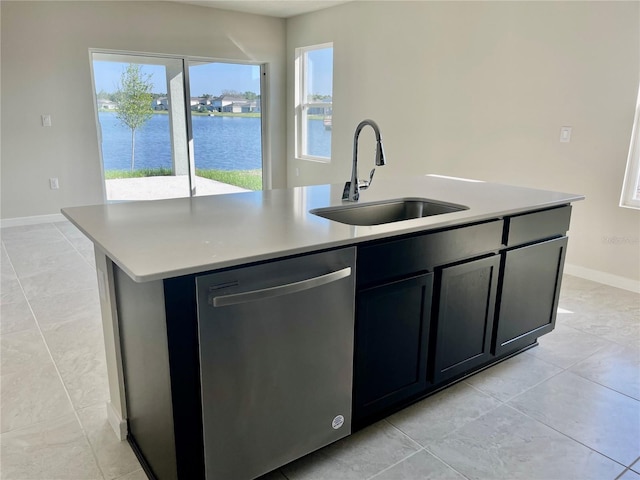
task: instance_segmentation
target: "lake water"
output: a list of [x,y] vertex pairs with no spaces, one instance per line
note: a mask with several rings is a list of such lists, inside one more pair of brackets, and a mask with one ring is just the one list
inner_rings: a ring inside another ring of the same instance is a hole
[[[258,169],[262,167],[261,150],[261,118],[211,116],[192,116],[194,140],[194,155],[196,168],[230,170]],[[136,132],[135,169],[164,167],[171,168],[172,164],[169,119],[168,114],[154,114],[150,120]],[[131,144],[131,130],[122,124],[113,112],[100,112],[99,117],[102,129],[103,143],[103,157],[105,170],[130,170]],[[322,156],[330,156],[331,132],[324,129],[322,120],[309,120],[308,133],[309,153]]]

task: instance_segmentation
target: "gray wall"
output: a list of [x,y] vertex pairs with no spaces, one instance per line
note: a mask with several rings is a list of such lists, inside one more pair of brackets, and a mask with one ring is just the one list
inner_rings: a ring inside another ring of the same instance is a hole
[[[89,48],[95,48],[196,56],[269,63],[268,109],[266,113],[270,128],[269,154],[273,160],[273,186],[286,185],[285,144],[285,21],[281,19],[167,2],[15,2],[3,0],[0,4],[1,24],[1,176],[1,219],[59,213],[61,207],[104,202],[90,70]],[[41,127],[41,114],[52,114],[52,128]],[[59,177],[60,190],[50,190],[48,181],[49,177]]]
[[[407,174],[437,173],[585,194],[588,200],[575,204],[567,268],[575,272],[640,282],[640,211],[618,208],[640,73],[640,2],[355,2],[285,20],[167,2],[0,2],[1,27],[1,219],[58,213],[61,207],[102,202],[102,189],[89,63],[89,47],[270,62],[270,154],[273,160],[274,187],[344,181],[349,176],[353,128],[365,117],[376,119],[382,128],[389,164],[376,172],[378,178]],[[293,145],[293,48],[331,41],[335,44],[333,163],[325,164],[296,160]],[[370,132],[365,130],[360,144],[363,163],[373,158]],[[559,143],[559,128],[564,125],[574,126],[572,143]],[[53,128],[40,127],[40,114],[52,114]],[[49,190],[48,177],[59,177],[61,190]]]
[[[287,139],[289,185],[343,182],[349,177],[353,130],[359,121],[369,117],[380,123],[389,165],[376,169],[377,178],[399,175],[436,173],[587,195],[586,201],[575,204],[568,255],[569,271],[640,286],[640,211],[618,207],[631,133],[640,72],[640,2],[386,2],[354,2],[287,20],[287,71],[292,72],[295,47],[334,41],[334,99],[332,164],[323,164],[294,159],[294,138]],[[373,164],[373,140],[361,137],[361,175],[366,175]],[[293,132],[293,86],[291,73],[288,77],[288,132]],[[559,143],[560,126],[573,126],[572,143]]]

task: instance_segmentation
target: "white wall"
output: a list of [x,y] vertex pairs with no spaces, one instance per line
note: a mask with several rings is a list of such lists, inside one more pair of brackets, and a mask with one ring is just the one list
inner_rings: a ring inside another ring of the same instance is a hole
[[[197,56],[269,63],[268,118],[270,129],[269,153],[273,161],[273,186],[284,186],[286,182],[285,149],[285,23],[282,19],[218,10],[204,7],[166,2],[62,2],[16,2],[3,0],[0,4],[1,20],[1,214],[2,219],[59,213],[61,207],[102,203],[102,188],[90,69],[89,48],[109,49]],[[46,113],[52,116],[52,128],[41,127],[40,115]],[[59,177],[60,190],[49,190],[49,177]]]
[[[287,20],[288,103],[287,131],[293,132],[293,48],[334,41],[334,91],[332,164],[324,164],[295,160],[292,135],[287,139],[289,185],[343,182],[349,177],[353,130],[364,117],[376,120],[381,128],[389,165],[377,169],[377,178],[406,174],[437,173],[587,195],[587,200],[574,205],[567,262],[586,271],[601,272],[639,284],[640,278],[640,212],[618,207],[640,75],[640,2],[395,2],[354,2]],[[361,136],[360,173],[366,175],[373,164],[373,140]],[[573,126],[572,143],[559,143],[560,126]]]

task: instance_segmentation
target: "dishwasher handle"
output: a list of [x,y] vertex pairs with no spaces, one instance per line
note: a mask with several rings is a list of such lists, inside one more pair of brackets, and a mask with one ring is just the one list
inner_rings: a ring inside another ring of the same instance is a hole
[[350,276],[352,271],[351,267],[347,267],[342,269],[322,275],[299,281],[267,288],[245,292],[220,296],[216,296],[211,299],[211,304],[215,307],[229,306],[238,304],[267,299],[275,297],[299,292],[331,283]]

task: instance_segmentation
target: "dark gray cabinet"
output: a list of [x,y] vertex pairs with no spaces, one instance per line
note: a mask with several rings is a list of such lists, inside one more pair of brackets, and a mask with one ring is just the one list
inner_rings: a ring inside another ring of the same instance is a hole
[[354,424],[360,422],[406,400],[424,391],[427,386],[427,363],[433,277],[432,272],[377,286],[359,291],[356,307],[356,315],[354,377]]
[[433,379],[436,384],[469,371],[490,359],[491,338],[493,326],[500,260],[498,255],[444,268],[438,272],[438,288],[437,313],[435,331],[435,355],[433,371]]
[[500,303],[495,336],[494,349],[495,356],[522,348],[532,343],[541,335],[549,332],[554,329],[567,243],[567,236],[550,240],[503,252],[504,260]]
[[358,246],[353,418],[355,427],[359,428],[443,387],[534,344],[537,338],[554,328],[566,248],[571,206],[565,205],[541,210],[531,211],[479,223]]
[[[446,339],[447,349],[459,344],[453,331],[445,331],[447,322],[457,316],[460,328],[467,321],[473,324],[481,322],[483,327],[466,330],[468,336],[456,354],[471,357],[454,363],[469,361],[468,368],[485,360],[484,355],[489,355],[490,340],[499,261],[498,253],[502,245],[504,221],[496,219],[480,223],[436,232],[430,232],[399,239],[376,242],[358,248],[353,417],[356,428],[399,408],[424,395],[432,388],[434,378],[441,379],[458,371],[458,367],[450,364],[451,358],[441,357],[442,372],[433,372],[434,345],[437,359],[439,346],[434,340]],[[449,294],[447,304],[438,304],[439,293],[434,295],[434,278],[438,275],[438,293],[443,290]],[[462,311],[454,312],[455,303],[467,303],[474,312],[470,319]],[[434,315],[442,311],[443,321],[435,324],[444,331],[433,335]],[[475,313],[476,306],[481,304],[481,321]],[[441,265],[468,262],[442,269]],[[492,255],[489,259],[475,259]]]
[[549,332],[554,328],[568,238],[565,235],[569,227],[572,206],[566,205],[549,209],[523,213],[505,219],[505,228],[504,243],[507,248],[502,253],[501,277],[499,290],[498,307],[493,343],[493,353],[497,356],[502,356],[533,344],[539,336]]

